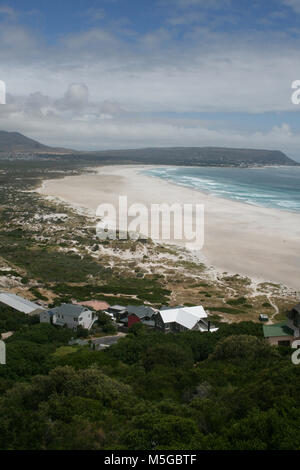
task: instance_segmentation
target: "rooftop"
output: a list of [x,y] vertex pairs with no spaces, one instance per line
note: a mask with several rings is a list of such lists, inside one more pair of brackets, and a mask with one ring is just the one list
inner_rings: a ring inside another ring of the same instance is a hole
[[108,309],[110,306],[107,302],[94,300],[90,300],[90,301],[77,302],[77,305],[86,306],[86,307],[90,307],[97,311],[102,311]]
[[114,310],[122,312],[127,310],[125,306],[115,305],[108,307],[112,310]]
[[150,327],[155,327],[156,325],[154,320],[146,320],[142,322],[144,323],[143,324]]
[[293,319],[295,315],[295,313],[299,315],[300,315],[300,303],[299,303],[291,309],[288,313],[287,316],[289,319]]
[[74,304],[63,304],[59,306],[51,309],[49,309],[49,313],[54,314],[61,314],[65,316],[79,317],[81,313],[88,310],[85,306],[78,305]]
[[263,325],[263,329],[264,337],[269,338],[267,337],[293,336],[294,334],[293,330],[287,326],[285,322],[284,322],[273,325]]
[[198,323],[200,319],[207,318],[207,314],[202,306],[197,306],[193,307],[174,308],[160,311],[161,316],[164,323],[171,323],[175,322],[189,329],[192,329]]
[[157,312],[152,307],[141,305],[143,306],[134,306],[130,305],[127,307],[128,315],[133,314],[140,318],[140,319],[148,317],[150,318]]
[[6,305],[11,307],[16,310],[23,313],[28,314],[38,310],[44,310],[44,308],[37,304],[21,297],[17,295],[5,292],[0,292],[0,302]]
[[266,314],[260,314],[259,317],[260,320],[263,321],[268,321],[269,319],[268,315]]

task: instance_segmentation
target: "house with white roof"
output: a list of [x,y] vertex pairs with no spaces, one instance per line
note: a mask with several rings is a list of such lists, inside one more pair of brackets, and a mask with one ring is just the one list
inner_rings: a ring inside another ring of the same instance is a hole
[[197,306],[193,307],[182,307],[160,310],[156,317],[156,326],[167,333],[170,332],[180,332],[192,330],[202,332],[214,332],[218,330],[215,326],[211,324],[207,314],[202,306]]
[[11,293],[5,292],[0,292],[0,303],[4,304],[10,307],[19,312],[26,313],[24,314],[30,315],[34,315],[40,313],[40,312],[45,310],[44,308],[37,304],[19,296]]

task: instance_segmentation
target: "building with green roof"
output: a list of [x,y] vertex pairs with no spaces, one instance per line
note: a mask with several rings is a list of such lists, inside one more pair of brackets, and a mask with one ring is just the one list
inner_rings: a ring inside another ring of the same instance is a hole
[[290,346],[294,339],[294,330],[289,327],[285,322],[272,325],[263,325],[263,333],[265,338],[273,345],[279,345]]

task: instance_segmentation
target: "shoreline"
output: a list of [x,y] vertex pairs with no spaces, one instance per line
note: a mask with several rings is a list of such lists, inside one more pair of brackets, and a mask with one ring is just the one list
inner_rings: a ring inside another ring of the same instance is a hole
[[[201,194],[214,197],[214,198],[225,201],[232,201],[244,205],[271,210],[274,210],[285,213],[289,213],[292,215],[300,215],[300,211],[285,209],[277,207],[271,207],[260,204],[256,204],[248,202],[245,200],[242,201],[238,199],[229,197],[222,197],[214,194],[208,190],[202,189],[196,189],[184,184],[180,183],[176,183],[172,180],[167,178],[161,178],[150,174],[148,175],[143,175],[155,179],[159,179],[167,183],[184,188],[186,188]],[[258,170],[268,168],[291,168],[291,166],[285,165],[276,165],[278,166],[270,165],[266,165],[262,167],[244,167],[247,168],[256,169]],[[179,168],[178,166],[172,165],[149,165],[148,169],[153,168]],[[184,168],[202,168],[198,167],[185,165]],[[227,167],[225,168],[239,169],[241,167]],[[216,166],[217,167],[204,167],[206,168],[221,168]],[[222,168],[226,167],[221,167]]]
[[[300,290],[300,241],[300,214],[287,211],[248,204],[230,199],[221,198],[150,175],[139,174],[145,169],[165,167],[162,165],[113,165],[94,168],[96,173],[71,176],[56,180],[45,180],[37,192],[43,195],[58,199],[70,205],[76,210],[84,210],[90,214],[95,212],[98,205],[103,202],[118,205],[118,195],[127,195],[129,203],[142,203],[148,206],[153,203],[200,203],[205,205],[205,244],[199,255],[199,260],[217,271],[243,275],[264,282],[271,282],[284,285],[296,291]],[[183,245],[172,240],[177,245]]]

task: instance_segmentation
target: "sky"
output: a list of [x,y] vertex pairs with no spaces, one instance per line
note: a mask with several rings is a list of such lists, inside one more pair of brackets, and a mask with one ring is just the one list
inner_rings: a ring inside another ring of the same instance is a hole
[[292,82],[300,79],[300,0],[133,0],[8,0],[0,3],[0,79],[6,83],[7,103],[0,106],[0,129],[20,132],[45,144],[83,150],[94,150],[159,146],[224,146],[231,147],[277,149],[300,161],[300,105],[292,102]]

